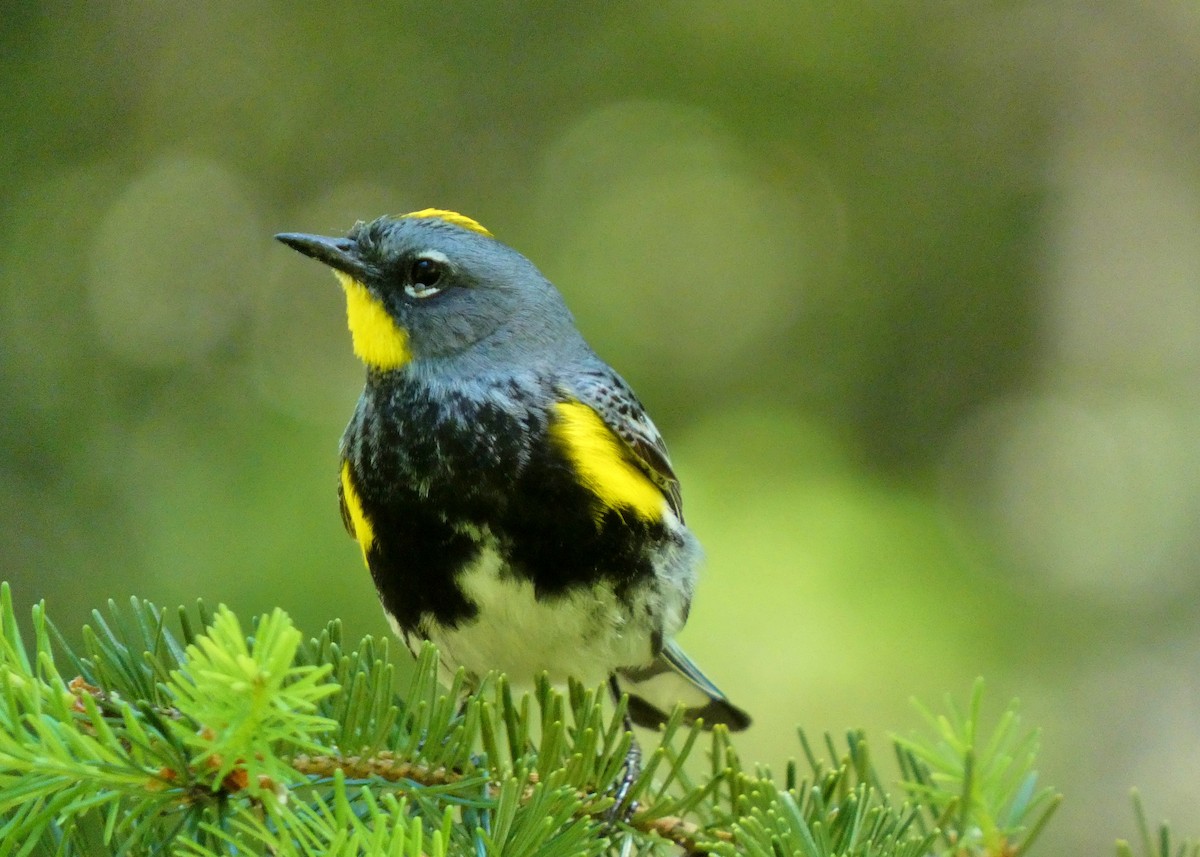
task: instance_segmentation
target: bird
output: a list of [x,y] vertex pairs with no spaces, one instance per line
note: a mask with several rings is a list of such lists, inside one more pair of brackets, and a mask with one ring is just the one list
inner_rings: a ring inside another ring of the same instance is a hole
[[427,639],[437,645],[444,676],[463,668],[468,693],[491,671],[503,672],[518,686],[544,672],[553,683],[607,684],[616,699],[627,693],[626,720],[654,730],[682,703],[685,721],[742,731],[751,721],[689,658],[674,639],[687,620],[702,554],[698,539],[684,522],[680,485],[661,435],[628,384],[587,344],[559,291],[530,261],[471,218],[452,210],[432,208],[355,224],[343,237],[281,232],[277,240],[331,268],[344,292],[352,350],[365,366],[366,382],[340,443],[338,493],[344,527],[358,543],[392,629],[415,654]]

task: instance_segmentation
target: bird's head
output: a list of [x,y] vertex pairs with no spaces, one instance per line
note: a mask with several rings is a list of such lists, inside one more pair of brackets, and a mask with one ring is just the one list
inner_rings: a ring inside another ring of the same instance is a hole
[[571,317],[557,291],[527,258],[494,238],[483,226],[463,215],[444,210],[428,209],[399,216],[387,216],[354,226],[344,238],[282,232],[276,238],[296,250],[333,268],[347,298],[347,316],[355,354],[372,370],[387,372],[418,363],[429,363],[473,356],[482,364],[501,363],[511,366],[552,359],[576,335]]

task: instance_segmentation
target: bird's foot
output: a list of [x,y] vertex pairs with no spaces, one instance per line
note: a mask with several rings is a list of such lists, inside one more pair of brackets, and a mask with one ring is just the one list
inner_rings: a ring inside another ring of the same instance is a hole
[[638,801],[628,799],[630,790],[639,777],[642,770],[641,761],[642,755],[640,746],[631,731],[631,743],[619,776],[612,789],[614,802],[606,814],[607,822],[614,823],[620,821],[628,823],[637,811]]

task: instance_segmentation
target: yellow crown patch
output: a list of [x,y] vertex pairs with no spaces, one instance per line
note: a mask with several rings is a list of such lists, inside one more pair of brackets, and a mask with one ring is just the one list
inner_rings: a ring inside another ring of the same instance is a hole
[[492,233],[475,220],[457,212],[439,209],[430,208],[401,215],[400,218],[438,218],[454,225],[462,227],[490,237],[494,237]]

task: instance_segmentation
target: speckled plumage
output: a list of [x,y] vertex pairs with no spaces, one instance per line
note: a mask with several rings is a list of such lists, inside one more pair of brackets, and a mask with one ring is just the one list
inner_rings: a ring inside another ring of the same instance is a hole
[[[593,684],[615,674],[632,696],[631,712],[645,725],[657,725],[678,700],[707,722],[742,728],[750,722],[685,657],[672,640],[686,621],[701,554],[697,540],[683,522],[680,488],[660,434],[626,383],[586,345],[556,289],[525,258],[458,214],[426,212],[359,225],[344,239],[282,234],[281,241],[336,268],[347,291],[356,352],[367,364],[366,386],[343,437],[341,501],[347,527],[357,538],[389,619],[410,648],[429,638],[438,644],[447,669],[463,666],[474,679],[496,668],[521,685],[543,669],[559,683],[571,675]],[[669,698],[654,696],[654,688],[668,688]]]

